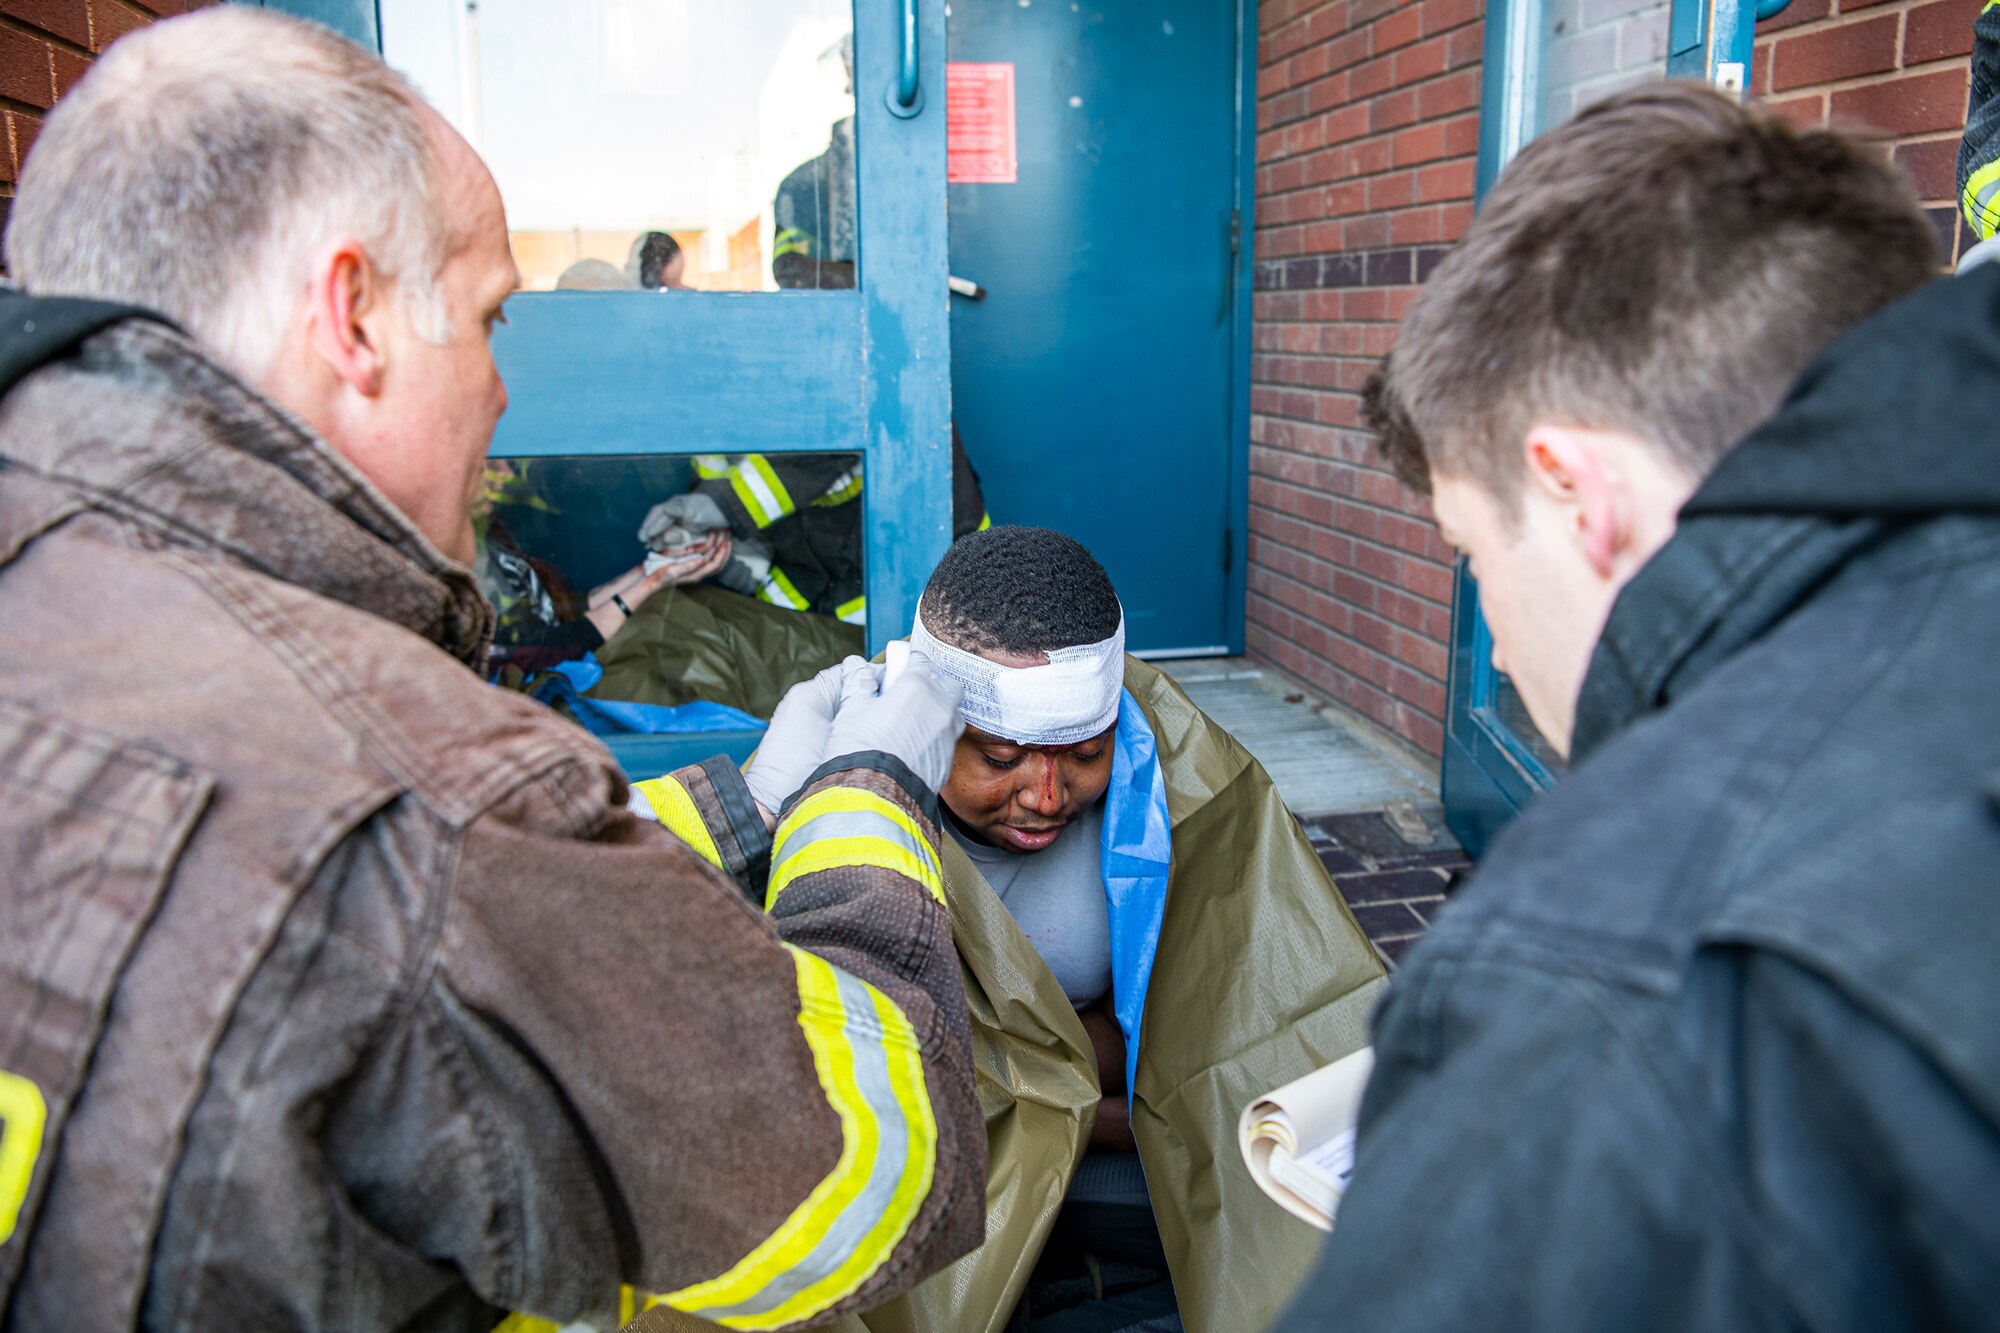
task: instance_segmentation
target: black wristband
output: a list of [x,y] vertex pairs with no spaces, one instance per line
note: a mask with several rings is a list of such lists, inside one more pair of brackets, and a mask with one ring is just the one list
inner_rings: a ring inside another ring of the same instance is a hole
[[632,609],[624,600],[621,594],[614,593],[610,600],[628,619],[633,615]]

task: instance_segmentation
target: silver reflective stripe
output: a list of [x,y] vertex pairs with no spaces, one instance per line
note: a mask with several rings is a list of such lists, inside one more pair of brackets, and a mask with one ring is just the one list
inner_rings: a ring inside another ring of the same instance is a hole
[[856,1084],[878,1128],[876,1155],[866,1184],[838,1217],[821,1240],[806,1256],[772,1281],[754,1297],[735,1305],[692,1308],[687,1312],[714,1321],[773,1310],[838,1269],[884,1217],[904,1169],[910,1150],[909,1128],[893,1092],[882,1035],[868,991],[855,977],[833,968],[844,1013],[843,1030],[854,1056]]
[[754,494],[762,512],[753,516],[760,527],[768,525],[787,515],[785,507],[771,489],[765,478],[752,461],[746,460],[736,466],[736,478]]
[[812,843],[837,838],[864,837],[887,841],[908,849],[941,878],[941,870],[933,850],[922,839],[913,839],[907,831],[881,814],[871,811],[837,811],[818,815],[786,831],[781,843],[774,849],[771,882],[777,882],[785,865],[796,854]]

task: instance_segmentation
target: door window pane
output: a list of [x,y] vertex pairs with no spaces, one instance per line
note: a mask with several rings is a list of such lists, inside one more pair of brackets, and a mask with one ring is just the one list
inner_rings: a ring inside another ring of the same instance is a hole
[[857,274],[851,0],[402,0],[380,0],[384,52],[479,151],[500,185],[524,288],[766,291],[786,287],[853,287]]
[[1625,87],[1665,77],[1671,5],[1668,0],[1543,0],[1541,33],[1543,45],[1533,131],[1537,134],[1559,125],[1585,106]]
[[521,685],[588,654],[602,675],[586,687],[593,699],[669,706],[701,701],[767,718],[786,688],[863,649],[861,474],[858,453],[762,455],[638,455],[491,459],[476,525],[479,542],[474,575],[499,614],[490,668],[504,684]]

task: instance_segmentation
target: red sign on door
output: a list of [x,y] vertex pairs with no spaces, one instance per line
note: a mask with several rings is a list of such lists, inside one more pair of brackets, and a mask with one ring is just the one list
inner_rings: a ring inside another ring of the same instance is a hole
[[1012,62],[947,62],[946,71],[947,178],[949,183],[1016,183],[1018,175],[1016,139],[1015,68]]

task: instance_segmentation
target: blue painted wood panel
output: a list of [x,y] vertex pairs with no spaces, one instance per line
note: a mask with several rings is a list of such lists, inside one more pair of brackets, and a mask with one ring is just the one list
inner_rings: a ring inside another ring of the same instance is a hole
[[235,2],[281,10],[318,21],[371,50],[380,50],[380,26],[377,0],[235,0]]
[[510,396],[491,451],[502,457],[580,454],[777,452],[861,447],[868,407],[862,351],[864,304],[857,292],[794,292],[774,293],[549,292],[517,294],[506,306],[508,324],[494,330],[495,354]]

